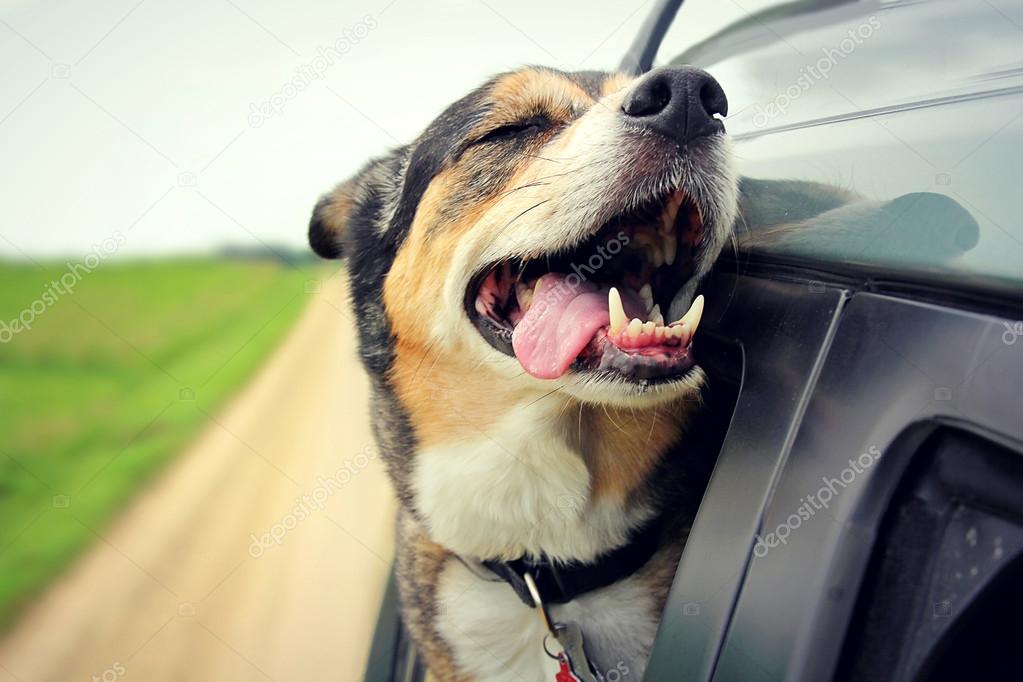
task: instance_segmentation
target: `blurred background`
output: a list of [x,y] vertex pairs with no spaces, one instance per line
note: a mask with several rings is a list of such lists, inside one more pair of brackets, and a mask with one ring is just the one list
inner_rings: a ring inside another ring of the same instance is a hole
[[[528,63],[570,70],[616,68],[655,2],[630,0],[414,2],[410,0],[278,3],[261,0],[105,0],[90,2],[8,0],[0,3],[0,465],[0,682],[91,680],[350,680],[362,676],[392,556],[393,500],[367,426],[367,384],[357,361],[341,263],[318,263],[305,246],[308,217],[317,197],[378,153],[413,139],[444,107],[492,75]],[[795,122],[930,94],[939,80],[968,82],[984,63],[988,79],[1018,78],[1020,17],[1001,1],[944,4],[934,15],[963,30],[911,60],[906,49],[927,40],[908,2],[869,2],[826,25],[802,27],[782,37],[759,23],[788,0],[689,0],[666,38],[667,58],[711,65],[728,92],[743,172],[766,179],[804,178],[850,188],[873,200],[926,191],[957,199],[980,223],[980,245],[955,243],[955,272],[1018,277],[1023,241],[1014,235],[1020,156],[1007,151],[1023,130],[1015,99],[986,100],[984,117],[965,105],[841,123],[842,136],[823,126],[794,132]],[[879,7],[895,8],[872,31],[871,45],[892,68],[857,68],[851,52],[840,54],[828,81],[806,81],[805,69]],[[705,38],[718,32],[766,59],[733,61]],[[906,261],[919,254],[919,239],[894,257]]]
[[[0,4],[0,387],[0,682],[79,679],[208,680],[355,679],[362,675],[390,561],[394,504],[368,431],[365,381],[357,364],[340,265],[316,263],[306,247],[305,227],[315,199],[375,154],[413,138],[445,106],[493,74],[531,62],[569,69],[617,67],[652,2],[413,2],[409,1],[276,3],[263,0],[47,2],[15,0]],[[746,10],[708,4],[696,11],[713,25],[723,25]]]

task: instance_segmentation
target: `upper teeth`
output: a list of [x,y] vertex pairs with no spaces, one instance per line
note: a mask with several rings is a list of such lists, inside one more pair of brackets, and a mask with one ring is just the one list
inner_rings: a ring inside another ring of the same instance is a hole
[[677,252],[677,236],[673,233],[666,233],[663,237],[663,242],[662,247],[664,255],[664,262],[669,266],[673,264],[676,258]]
[[609,291],[608,297],[609,301],[610,329],[612,335],[617,334],[623,330],[629,322],[625,313],[621,297],[617,289],[613,287]]
[[680,191],[673,194],[667,203],[661,217],[661,232],[665,234],[672,234],[674,231],[674,227],[679,208],[683,199],[683,195]]
[[524,312],[531,306],[533,295],[533,289],[519,281],[516,285],[516,295],[520,308]]
[[651,310],[654,304],[652,290],[650,284],[645,284],[640,288],[639,294],[644,303],[647,311]]
[[646,254],[647,258],[655,268],[660,267],[665,264],[671,265],[676,261],[678,240],[674,232],[655,234],[645,231],[639,231],[634,236],[635,241]]

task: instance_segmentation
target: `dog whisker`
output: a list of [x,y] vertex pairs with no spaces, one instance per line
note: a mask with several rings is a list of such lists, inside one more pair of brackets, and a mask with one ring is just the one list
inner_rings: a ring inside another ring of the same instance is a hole
[[526,404],[525,406],[528,407],[561,390],[565,388],[564,384],[558,386],[554,389],[544,394],[532,401]]
[[542,205],[547,203],[551,201],[551,199],[545,199],[535,204],[524,210],[517,215],[503,227],[501,231],[508,229],[513,223],[526,214]]
[[548,182],[544,182],[537,181],[525,184],[524,184],[501,193],[499,196],[503,197],[518,191],[525,189],[542,186],[546,186],[552,183]]

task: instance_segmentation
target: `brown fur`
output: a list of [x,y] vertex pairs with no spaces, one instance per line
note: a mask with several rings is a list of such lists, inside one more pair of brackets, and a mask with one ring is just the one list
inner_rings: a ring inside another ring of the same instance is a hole
[[353,184],[345,182],[338,185],[329,195],[329,201],[324,203],[323,216],[324,223],[334,237],[339,238],[343,230],[348,216],[351,212],[355,198]]
[[431,674],[442,680],[454,682],[471,682],[467,678],[457,675],[450,647],[437,633],[433,625],[436,615],[436,602],[435,591],[445,562],[452,557],[451,553],[438,544],[431,541],[410,514],[402,510],[399,514],[396,537],[400,550],[396,557],[395,572],[402,598],[405,623],[429,664]]
[[627,504],[649,478],[667,450],[679,439],[685,419],[691,407],[681,400],[652,408],[637,410],[611,407],[607,409],[579,404],[576,408],[580,413],[579,432],[582,436],[581,449],[591,477],[594,500],[607,500]]

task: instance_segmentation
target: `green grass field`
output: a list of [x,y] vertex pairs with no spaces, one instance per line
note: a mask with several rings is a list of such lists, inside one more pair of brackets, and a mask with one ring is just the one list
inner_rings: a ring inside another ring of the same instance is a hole
[[[80,549],[89,544],[140,485],[187,444],[207,421],[204,412],[214,410],[249,378],[290,327],[308,300],[307,283],[324,273],[313,266],[287,267],[272,261],[195,259],[105,264],[82,277],[69,294],[58,296],[19,333],[0,333],[0,385],[0,627],[8,625],[19,608],[59,572]],[[68,272],[65,263],[40,266],[0,264],[0,324],[8,323],[43,296],[50,282]]]

